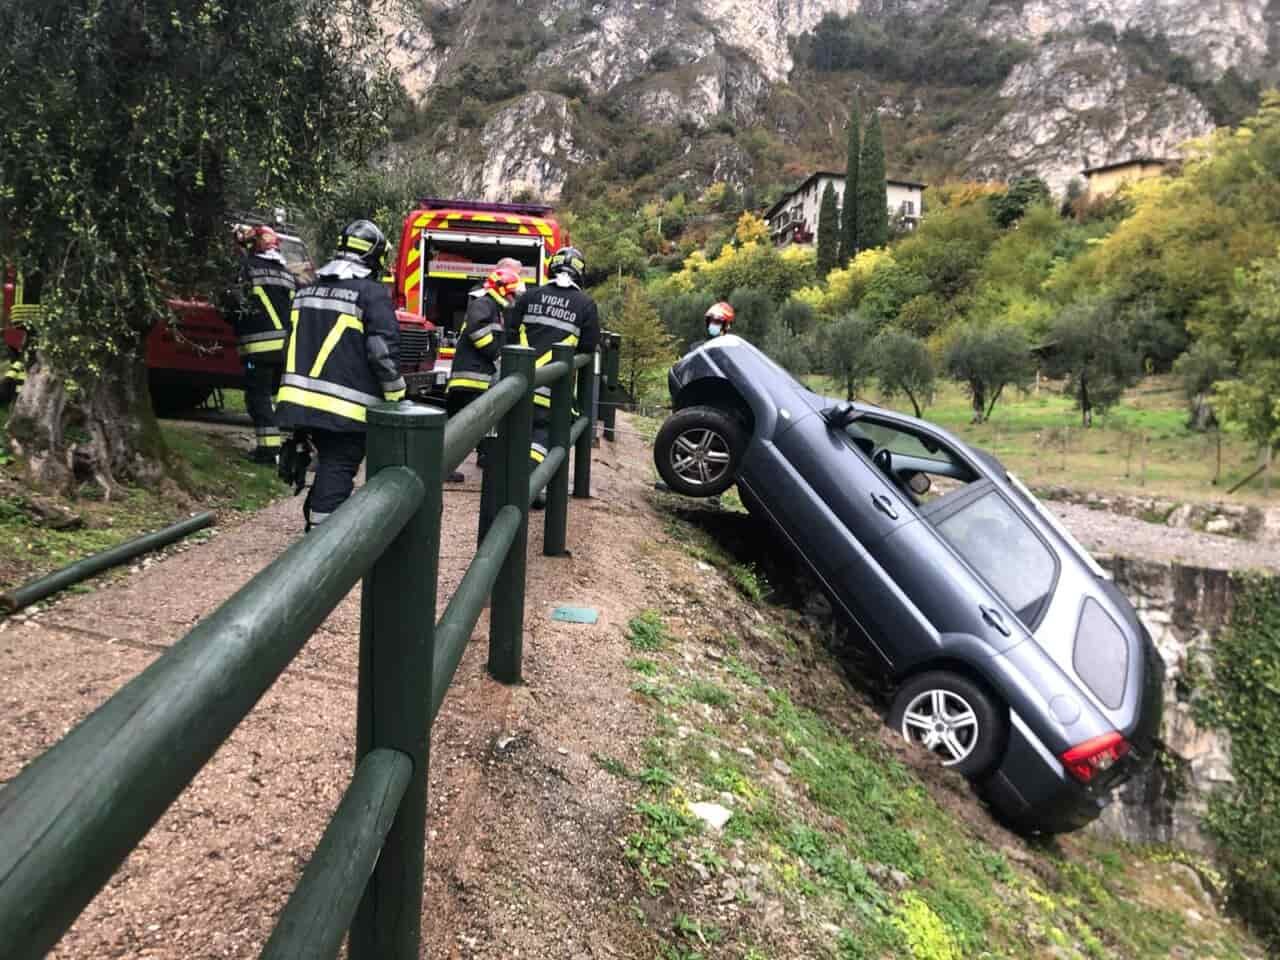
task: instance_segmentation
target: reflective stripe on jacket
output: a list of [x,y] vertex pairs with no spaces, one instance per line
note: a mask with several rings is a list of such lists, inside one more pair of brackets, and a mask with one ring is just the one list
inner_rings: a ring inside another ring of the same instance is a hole
[[481,287],[469,292],[470,299],[453,360],[446,390],[461,389],[484,391],[497,379],[497,366],[504,340],[505,331],[503,305],[495,295]]
[[[551,347],[558,343],[573,345],[578,353],[593,353],[599,340],[599,323],[597,307],[592,298],[573,285],[564,285],[554,281],[530,291],[516,301],[508,326],[508,339],[529,345],[537,352],[536,366],[542,366],[552,361]],[[543,407],[550,407],[550,386],[536,388],[533,403]]]
[[337,278],[321,274],[313,284],[298,291],[293,301],[292,320],[285,352],[285,367],[277,399],[276,416],[278,425],[289,429],[310,428],[345,432],[365,430],[366,408],[379,402],[403,399],[406,385],[399,371],[399,328],[386,286],[369,277]]
[[251,357],[257,360],[280,362],[287,334],[285,322],[290,315],[290,304],[297,284],[280,256],[249,254],[243,258],[240,277],[243,307],[235,322],[238,350],[242,357]]

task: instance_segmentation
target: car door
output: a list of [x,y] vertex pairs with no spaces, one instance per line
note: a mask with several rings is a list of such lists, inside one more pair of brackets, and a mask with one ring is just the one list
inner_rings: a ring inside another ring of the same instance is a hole
[[1041,541],[981,470],[938,435],[870,413],[850,427],[873,441],[878,449],[890,451],[894,463],[924,474],[931,480],[932,499],[911,497],[910,519],[873,545],[875,559],[931,625],[931,631],[898,631],[889,653],[896,663],[906,664],[935,655],[941,647],[966,637],[975,639],[993,653],[1006,650],[1030,637],[1030,625],[1042,607],[1019,611],[1034,602],[1044,603],[1057,575],[1056,554]]
[[[821,414],[814,413],[804,417],[777,439],[778,470],[772,475],[759,477],[761,483],[774,484],[786,479],[787,493],[778,492],[771,498],[783,515],[778,521],[874,648],[889,662],[886,638],[902,633],[928,634],[931,628],[874,558],[874,545],[912,518],[904,496],[863,456],[857,452],[843,431],[829,426]],[[749,484],[757,474],[747,473]]]

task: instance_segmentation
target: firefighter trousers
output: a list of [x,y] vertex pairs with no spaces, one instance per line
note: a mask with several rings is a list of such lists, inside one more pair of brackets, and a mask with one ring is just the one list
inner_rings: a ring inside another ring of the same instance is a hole
[[365,456],[366,436],[365,432],[339,432],[313,429],[307,431],[317,451],[317,462],[315,478],[304,503],[304,514],[308,528],[323,522],[350,497],[354,487],[354,478]]
[[254,426],[256,441],[256,454],[263,456],[273,456],[278,453],[282,443],[282,436],[275,423],[274,398],[279,389],[282,373],[282,365],[277,362],[266,362],[256,359],[247,359],[245,363],[245,406]]

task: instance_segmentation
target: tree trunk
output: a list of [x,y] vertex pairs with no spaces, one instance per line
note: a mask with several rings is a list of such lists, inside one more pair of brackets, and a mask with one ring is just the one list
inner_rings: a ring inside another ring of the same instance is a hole
[[974,412],[970,423],[979,424],[984,420],[985,400],[985,386],[981,381],[971,380],[969,386],[971,393],[971,405]]
[[1086,428],[1091,427],[1091,403],[1088,391],[1087,381],[1086,377],[1082,374],[1079,380],[1079,402],[1082,415],[1082,426]]
[[7,429],[15,453],[26,460],[29,479],[35,487],[71,496],[81,482],[93,480],[108,498],[118,493],[123,482],[168,483],[164,465],[165,451],[147,392],[145,367],[135,357],[121,356],[109,359],[97,380],[78,383],[76,389],[69,390],[65,378],[38,350],[10,415]]
[[1002,383],[996,390],[991,400],[990,404],[987,408],[983,417],[984,421],[989,421],[991,415],[997,402],[1003,391],[1004,384]]
[[853,378],[850,376],[846,378],[846,397],[847,401],[852,401],[854,398],[854,389]]

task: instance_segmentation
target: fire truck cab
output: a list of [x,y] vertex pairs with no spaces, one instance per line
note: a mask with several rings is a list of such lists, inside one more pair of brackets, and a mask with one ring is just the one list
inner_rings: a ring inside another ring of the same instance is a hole
[[522,264],[521,274],[529,287],[545,282],[546,261],[568,240],[547,204],[493,203],[428,197],[421,199],[405,219],[393,279],[394,299],[403,330],[407,320],[427,321],[441,333],[440,353],[432,370],[405,374],[410,396],[437,400],[443,395],[456,341],[465,317],[469,291],[484,280],[502,257],[513,257]]

